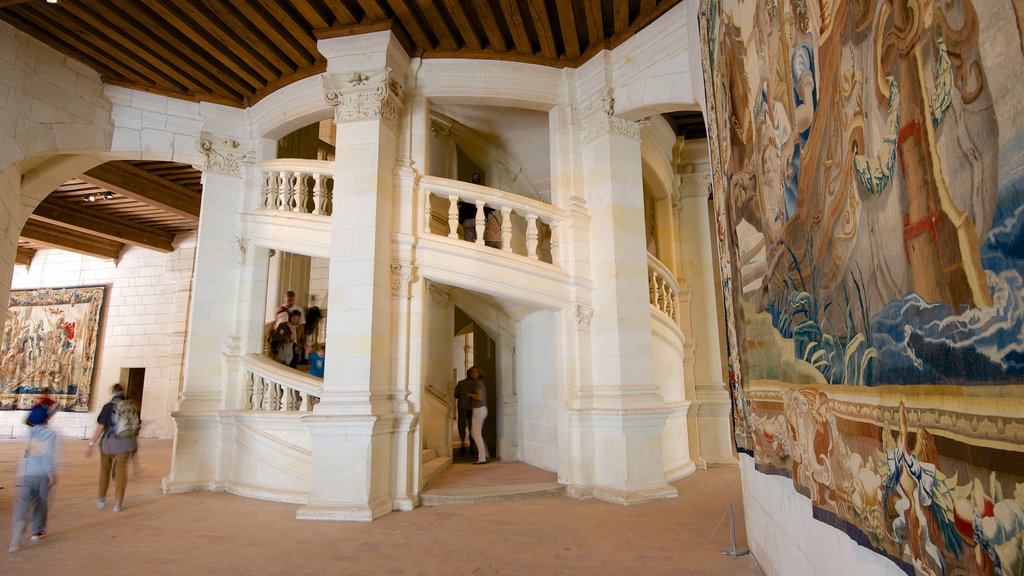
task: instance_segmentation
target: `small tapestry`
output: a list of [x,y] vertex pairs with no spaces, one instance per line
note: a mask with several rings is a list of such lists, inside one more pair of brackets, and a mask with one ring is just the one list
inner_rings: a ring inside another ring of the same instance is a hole
[[910,575],[1023,575],[1024,565],[1024,57],[1018,0],[701,0],[700,24],[726,312],[734,439],[738,449],[752,456],[760,472],[790,476],[796,490],[811,499],[815,518],[841,529],[862,545],[888,557]]
[[12,290],[0,349],[0,410],[28,409],[38,394],[48,387],[60,410],[87,412],[97,352],[98,334],[106,287],[94,286],[56,289]]

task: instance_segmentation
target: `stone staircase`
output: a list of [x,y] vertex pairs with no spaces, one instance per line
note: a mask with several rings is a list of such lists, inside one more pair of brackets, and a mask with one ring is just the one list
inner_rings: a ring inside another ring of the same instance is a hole
[[425,486],[447,468],[451,461],[448,457],[439,455],[435,448],[421,448],[421,477],[423,478]]

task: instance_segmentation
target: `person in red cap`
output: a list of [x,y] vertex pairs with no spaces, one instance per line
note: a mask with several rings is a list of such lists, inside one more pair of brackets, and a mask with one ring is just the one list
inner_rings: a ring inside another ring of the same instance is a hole
[[49,491],[57,482],[56,467],[57,435],[47,424],[51,413],[46,405],[36,405],[29,413],[26,423],[30,428],[29,442],[19,468],[18,494],[15,500],[11,533],[10,552],[15,552],[22,547],[24,537],[25,525],[31,514],[31,541],[37,541],[46,535]]

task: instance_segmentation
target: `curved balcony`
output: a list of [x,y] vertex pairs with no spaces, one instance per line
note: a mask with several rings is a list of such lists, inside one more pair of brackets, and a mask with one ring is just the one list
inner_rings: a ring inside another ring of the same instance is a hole
[[651,254],[647,253],[648,265],[649,299],[652,307],[673,321],[672,323],[678,325],[679,317],[679,299],[680,289],[674,274],[659,260]]
[[251,411],[280,411],[284,412],[311,411],[319,401],[323,386],[320,379],[287,367],[271,359],[251,352],[242,358],[245,388],[244,393],[245,409]]

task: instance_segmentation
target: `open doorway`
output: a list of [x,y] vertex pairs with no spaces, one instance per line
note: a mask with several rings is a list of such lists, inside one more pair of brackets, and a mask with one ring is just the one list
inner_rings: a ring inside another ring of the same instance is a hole
[[145,380],[145,368],[121,368],[120,381],[125,388],[124,393],[126,399],[134,402],[137,407],[141,410],[143,403]]
[[[482,434],[489,456],[493,459],[499,459],[499,403],[500,379],[497,368],[497,357],[495,341],[482,327],[460,308],[455,306],[452,344],[453,380],[457,382],[467,377],[468,368],[475,366],[480,372],[486,386],[488,415],[483,425]],[[455,461],[470,460],[476,457],[475,446],[471,446],[469,431],[464,429],[460,433],[459,426],[471,427],[471,418],[461,417],[455,420],[456,429],[452,436],[453,446],[453,457]],[[463,445],[463,436],[469,447],[464,454],[460,449]],[[458,405],[457,410],[463,411],[464,407]]]

